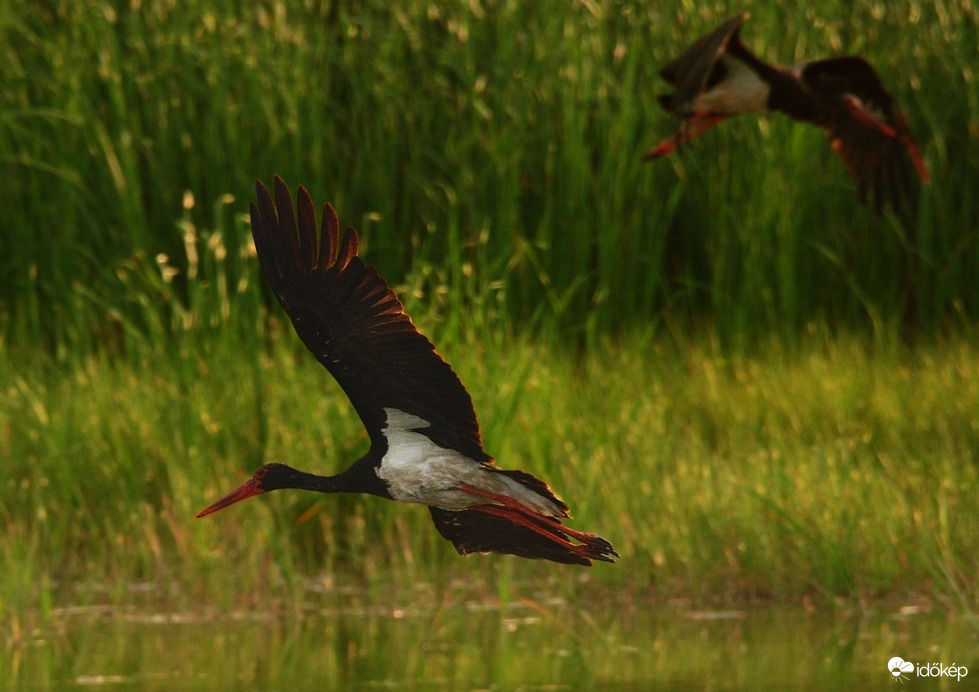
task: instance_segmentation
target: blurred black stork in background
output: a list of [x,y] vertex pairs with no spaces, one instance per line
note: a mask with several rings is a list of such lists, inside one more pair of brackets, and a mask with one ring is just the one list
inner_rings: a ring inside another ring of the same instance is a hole
[[288,186],[276,175],[274,200],[262,182],[257,182],[258,205],[250,205],[252,234],[264,274],[305,344],[343,387],[366,428],[371,442],[368,452],[336,476],[316,476],[279,463],[266,464],[241,486],[196,515],[201,518],[250,497],[276,489],[293,488],[326,493],[367,493],[398,501],[428,505],[437,530],[462,553],[493,552],[590,566],[593,559],[612,563],[618,555],[608,540],[564,526],[569,509],[541,480],[524,471],[499,469],[483,448],[471,398],[452,368],[439,356],[431,342],[417,331],[399,299],[380,275],[358,257],[359,235],[350,227],[341,238],[337,214],[328,203],[322,208],[322,238],[318,245],[315,210],[309,193],[300,186],[298,200],[298,227]]
[[678,133],[646,153],[644,161],[662,157],[729,117],[739,114],[779,111],[796,120],[814,124],[825,131],[833,147],[857,182],[860,201],[866,203],[870,192],[872,208],[879,214],[887,201],[896,210],[911,190],[912,178],[907,163],[908,154],[922,180],[929,182],[929,173],[903,116],[871,65],[862,57],[844,56],[803,62],[787,68],[767,64],[749,51],[741,41],[738,33],[748,14],[742,13],[696,41],[685,53],[662,68],[661,75],[676,91],[657,97],[663,108],[684,121]]

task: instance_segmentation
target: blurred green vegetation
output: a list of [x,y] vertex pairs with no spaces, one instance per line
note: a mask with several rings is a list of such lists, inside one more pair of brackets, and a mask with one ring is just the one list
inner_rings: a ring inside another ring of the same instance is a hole
[[[979,37],[977,10],[968,3],[862,3],[834,8],[792,3],[754,14],[742,34],[762,57],[783,63],[845,52],[866,54],[907,114],[933,174],[908,224],[859,206],[852,182],[818,130],[777,117],[735,119],[669,160],[643,164],[639,156],[675,126],[653,98],[665,87],[656,70],[697,36],[737,10],[683,3],[614,2],[268,2],[246,5],[218,0],[143,3],[133,1],[9,3],[0,12],[0,160],[6,231],[0,241],[0,335],[69,352],[99,347],[118,329],[145,331],[148,315],[124,277],[158,273],[157,258],[169,257],[177,271],[171,300],[152,306],[155,313],[186,307],[190,266],[204,239],[186,233],[186,225],[221,230],[230,257],[249,243],[238,219],[252,195],[253,180],[279,173],[292,185],[304,184],[365,234],[368,256],[389,278],[441,296],[440,311],[453,316],[473,301],[491,300],[504,318],[519,323],[536,316],[558,328],[561,337],[592,336],[654,322],[687,328],[711,325],[726,342],[773,332],[794,340],[814,322],[890,336],[912,300],[917,331],[929,334],[973,323],[979,310],[976,173],[979,168],[979,89],[972,66]],[[230,266],[232,286],[241,276]]]

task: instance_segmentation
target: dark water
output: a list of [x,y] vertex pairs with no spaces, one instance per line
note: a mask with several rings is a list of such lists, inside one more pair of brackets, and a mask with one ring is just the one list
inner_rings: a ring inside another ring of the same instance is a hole
[[[813,614],[799,609],[693,612],[670,606],[614,605],[584,608],[563,601],[515,601],[505,606],[481,599],[438,602],[411,609],[377,603],[346,607],[342,602],[293,614],[208,617],[186,613],[155,613],[89,609],[63,612],[55,627],[5,648],[0,671],[2,689],[225,690],[427,689],[438,690],[524,689],[529,690],[899,690],[979,689],[979,659],[975,630],[966,621],[918,612],[879,612],[872,616]],[[970,675],[959,680],[948,676],[924,678],[912,673],[903,680],[893,678],[886,665],[895,655],[917,664],[936,663],[968,667]]]

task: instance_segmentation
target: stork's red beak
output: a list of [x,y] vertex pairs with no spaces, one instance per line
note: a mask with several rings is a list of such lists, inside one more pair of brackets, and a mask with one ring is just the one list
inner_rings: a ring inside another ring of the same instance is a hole
[[670,154],[680,146],[684,145],[707,130],[715,126],[729,117],[729,115],[705,111],[694,114],[685,124],[677,134],[664,141],[643,156],[642,161],[653,160]]
[[260,478],[252,477],[226,496],[212,504],[197,514],[195,518],[201,518],[218,511],[238,502],[265,492],[260,485]]
[[678,147],[678,137],[673,136],[667,139],[648,152],[642,157],[642,161],[653,160],[667,155],[673,152]]

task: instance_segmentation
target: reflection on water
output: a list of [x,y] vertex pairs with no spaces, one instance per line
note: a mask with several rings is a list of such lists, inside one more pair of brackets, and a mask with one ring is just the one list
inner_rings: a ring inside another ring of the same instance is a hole
[[969,667],[973,677],[970,681],[911,679],[916,689],[975,689],[979,671],[974,633],[966,623],[930,615],[822,616],[786,609],[688,613],[669,606],[625,606],[614,603],[582,608],[558,599],[517,599],[503,606],[488,597],[466,598],[455,594],[420,605],[392,605],[397,599],[364,600],[333,596],[301,613],[275,616],[158,614],[89,610],[66,613],[54,631],[4,650],[0,673],[13,689],[210,690],[411,689],[786,690],[895,690],[886,662],[895,656],[920,663],[939,662]]

